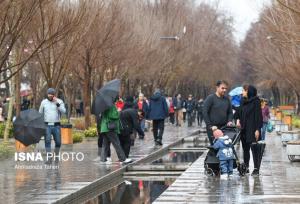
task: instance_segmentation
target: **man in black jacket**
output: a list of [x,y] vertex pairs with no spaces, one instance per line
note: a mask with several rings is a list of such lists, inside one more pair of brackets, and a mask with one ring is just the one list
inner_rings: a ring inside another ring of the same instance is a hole
[[213,142],[213,135],[212,133],[214,129],[220,128],[227,125],[228,126],[232,126],[233,114],[230,99],[226,96],[225,95],[227,90],[228,84],[226,81],[218,81],[216,84],[216,92],[213,94],[209,95],[206,99],[204,103],[203,112],[204,119],[206,124],[207,132],[209,140],[212,146]]
[[130,136],[133,132],[134,128],[138,133],[138,134],[144,137],[144,133],[141,128],[139,121],[139,116],[140,118],[143,113],[141,110],[137,110],[133,108],[128,108],[120,112],[121,132],[119,138],[121,145],[121,146],[123,149],[126,157],[128,158],[130,150],[131,144],[131,140]]

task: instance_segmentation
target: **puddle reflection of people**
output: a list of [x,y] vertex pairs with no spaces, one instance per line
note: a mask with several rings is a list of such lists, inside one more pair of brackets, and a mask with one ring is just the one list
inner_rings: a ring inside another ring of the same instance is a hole
[[60,188],[62,182],[61,181],[61,176],[60,169],[46,169],[48,170],[44,170],[46,171],[45,188],[48,190],[59,189],[59,186]]

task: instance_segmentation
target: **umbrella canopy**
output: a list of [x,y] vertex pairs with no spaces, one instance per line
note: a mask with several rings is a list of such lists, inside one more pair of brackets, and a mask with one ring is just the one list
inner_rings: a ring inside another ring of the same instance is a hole
[[229,92],[229,95],[232,96],[241,95],[243,90],[243,87],[237,87],[235,88]]
[[37,110],[33,109],[28,109],[30,110],[21,111],[20,116],[16,118],[16,119],[13,123],[13,131],[15,139],[27,146],[33,144],[38,143],[43,135],[45,135],[47,126],[45,125],[44,120],[43,114],[40,114]]
[[106,110],[113,106],[116,98],[119,94],[120,86],[120,80],[118,79],[114,79],[116,80],[113,80],[104,85],[100,90],[98,90],[96,95],[95,100],[92,106],[92,112],[94,115],[98,115],[102,113]]

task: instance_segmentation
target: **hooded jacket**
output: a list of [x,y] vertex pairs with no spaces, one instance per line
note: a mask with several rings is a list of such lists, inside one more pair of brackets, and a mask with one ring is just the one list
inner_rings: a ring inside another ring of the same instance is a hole
[[128,109],[121,111],[120,115],[121,129],[121,134],[124,135],[128,135],[132,134],[134,129],[138,132],[139,135],[144,136],[144,132],[142,130],[138,120],[138,114],[137,110],[132,108],[128,108]]
[[263,125],[263,120],[260,101],[259,97],[257,96],[257,92],[256,88],[250,85],[248,88],[248,94],[247,98],[243,98],[243,101],[238,114],[238,119],[240,119],[241,126],[242,130],[241,135],[241,139],[245,141],[247,143],[251,143],[256,142],[255,135],[255,131],[258,130],[261,134],[261,129]]
[[168,117],[168,106],[166,100],[161,94],[162,93],[158,91],[156,92],[155,92],[153,96],[151,96],[149,104],[148,115],[147,113],[147,118],[151,120],[155,120],[166,119],[164,118]]
[[230,160],[234,159],[234,155],[232,147],[233,147],[231,139],[227,136],[226,135],[224,136],[219,138],[215,141],[214,146],[213,144],[214,149],[218,150],[217,157],[218,157],[220,161],[226,160]]

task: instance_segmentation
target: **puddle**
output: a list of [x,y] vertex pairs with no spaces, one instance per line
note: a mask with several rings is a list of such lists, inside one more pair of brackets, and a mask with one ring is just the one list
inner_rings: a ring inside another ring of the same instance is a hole
[[188,163],[193,162],[204,153],[202,152],[171,152],[165,155],[161,158],[151,163],[152,164],[160,164],[177,163]]
[[176,180],[174,179],[162,178],[162,180],[156,181],[158,180],[153,181],[149,180],[145,181],[141,180],[136,181],[132,180],[130,182],[124,182],[119,185],[96,197],[86,202],[85,204],[95,204],[93,203],[102,204],[130,204],[134,203],[141,204],[148,204],[152,203],[156,199]]

